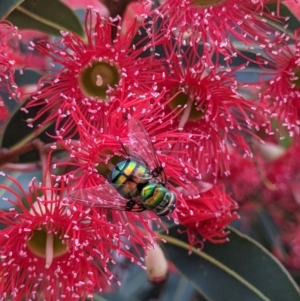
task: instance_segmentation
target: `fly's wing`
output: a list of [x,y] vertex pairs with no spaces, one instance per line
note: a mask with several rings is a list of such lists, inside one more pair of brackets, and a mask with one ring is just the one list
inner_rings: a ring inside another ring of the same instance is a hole
[[180,192],[184,197],[191,198],[198,198],[201,194],[206,192],[210,190],[213,186],[212,184],[206,182],[200,181],[195,181],[190,184],[188,184],[184,187],[186,188],[180,187],[176,187],[176,190]]
[[129,200],[122,197],[117,191],[112,184],[103,184],[97,186],[71,192],[69,199],[76,201],[88,207],[96,207],[115,210],[126,211],[140,212],[146,210],[146,209],[143,205],[138,203],[133,199]]
[[166,182],[166,177],[162,167],[158,158],[150,137],[146,130],[140,121],[132,117],[129,121],[129,138],[130,142],[128,148],[129,146],[129,153],[133,158],[136,157],[141,159],[146,162],[149,168],[153,175],[157,174],[157,176],[164,185]]

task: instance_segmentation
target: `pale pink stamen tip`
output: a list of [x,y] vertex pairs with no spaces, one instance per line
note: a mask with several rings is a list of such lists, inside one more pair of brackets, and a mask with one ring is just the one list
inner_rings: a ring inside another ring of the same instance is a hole
[[187,103],[182,116],[180,120],[180,122],[178,128],[179,131],[182,131],[186,123],[187,122],[190,115],[190,114],[192,107],[193,101],[189,98],[188,102]]
[[97,75],[96,85],[99,87],[103,85],[103,80],[101,76],[99,75]]
[[53,239],[54,241],[53,233],[47,233],[46,246],[46,259],[45,268],[47,269],[51,266],[53,259]]

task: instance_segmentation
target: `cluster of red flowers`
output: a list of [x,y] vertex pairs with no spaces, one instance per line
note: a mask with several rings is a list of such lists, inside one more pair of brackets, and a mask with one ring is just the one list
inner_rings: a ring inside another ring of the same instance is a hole
[[18,40],[22,37],[17,33],[17,29],[10,23],[6,21],[1,21],[0,26],[0,77],[1,81],[0,82],[0,86],[4,86],[9,92],[12,97],[17,97],[17,86],[14,80],[14,69],[15,61],[10,50],[9,43],[14,43],[14,41]]
[[241,222],[242,226],[246,231],[251,232],[251,227],[258,223],[261,214],[266,214],[271,218],[269,222],[269,228],[274,227],[271,237],[267,237],[268,243],[268,247],[271,247],[273,252],[287,267],[298,270],[300,268],[299,253],[298,254],[300,238],[299,226],[300,218],[299,214],[300,194],[299,184],[300,176],[300,166],[298,158],[300,154],[299,133],[294,138],[294,142],[287,148],[277,144],[273,139],[263,144],[257,144],[255,148],[254,160],[250,160],[241,156],[235,152],[232,155],[234,159],[230,167],[231,176],[221,179],[233,193],[233,197],[239,204],[239,212],[241,215]]
[[[270,135],[272,119],[279,121],[293,134],[299,127],[299,41],[297,31],[289,44],[287,35],[275,32],[263,18],[278,19],[267,8],[268,0],[252,1],[237,0],[219,1],[167,0],[160,6],[148,11],[148,1],[140,1],[148,13],[141,27],[141,20],[126,21],[126,31],[122,25],[122,18],[105,18],[92,8],[87,9],[85,20],[85,41],[73,33],[63,32],[60,41],[31,43],[30,48],[50,59],[52,70],[39,81],[37,90],[22,109],[29,111],[38,108],[37,115],[27,121],[29,126],[37,125],[38,132],[52,124],[56,125],[54,141],[43,162],[43,181],[39,184],[30,181],[29,192],[23,191],[17,181],[3,174],[20,189],[20,194],[2,184],[1,187],[12,195],[6,199],[14,206],[9,212],[0,211],[0,223],[8,226],[0,234],[0,278],[6,278],[0,284],[0,290],[14,300],[43,298],[49,300],[83,298],[106,287],[115,277],[109,270],[116,256],[123,255],[140,265],[143,251],[153,247],[158,239],[150,224],[165,227],[159,217],[150,210],[145,212],[122,211],[120,204],[112,202],[108,191],[106,205],[98,208],[88,201],[96,187],[107,185],[109,175],[116,164],[130,155],[130,135],[134,134],[129,127],[130,120],[138,120],[151,140],[158,159],[167,179],[166,186],[177,197],[176,209],[167,216],[186,227],[190,244],[201,247],[204,240],[219,243],[226,241],[226,226],[237,217],[237,203],[226,193],[223,184],[215,184],[219,175],[236,175],[234,171],[249,165],[249,173],[235,177],[234,195],[242,199],[248,196],[247,192],[259,186],[261,178],[251,160],[252,152],[249,140],[259,135],[259,129]],[[247,85],[237,82],[236,73],[245,69],[250,60],[239,66],[232,67],[231,63],[241,50],[236,48],[230,36],[245,43],[245,48],[255,44],[260,50],[257,61],[271,77],[261,77],[256,101],[247,101],[240,92]],[[0,53],[1,74],[12,86],[14,68],[5,47],[6,41],[0,37],[3,43]],[[69,156],[53,164],[52,160],[56,150],[65,150]],[[3,21],[0,28],[2,34],[11,25]],[[143,146],[144,140],[140,139],[140,148],[151,148],[150,144]],[[82,203],[74,197],[74,192],[82,197]],[[203,182],[210,178],[214,184]],[[146,160],[142,151],[139,155]]]

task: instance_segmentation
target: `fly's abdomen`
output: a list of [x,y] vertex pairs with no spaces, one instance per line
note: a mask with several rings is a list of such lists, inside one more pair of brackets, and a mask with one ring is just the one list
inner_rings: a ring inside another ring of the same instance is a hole
[[116,165],[112,173],[111,178],[111,183],[114,184],[117,190],[124,198],[129,199],[139,196],[140,193],[139,188],[148,182],[151,177],[151,174],[146,166],[138,162],[129,159],[120,162]]
[[145,185],[141,191],[140,196],[143,205],[148,209],[152,210],[156,212],[160,211],[163,207],[167,206],[167,204],[165,201],[165,196],[167,191],[165,187],[164,186],[150,183],[146,185]]

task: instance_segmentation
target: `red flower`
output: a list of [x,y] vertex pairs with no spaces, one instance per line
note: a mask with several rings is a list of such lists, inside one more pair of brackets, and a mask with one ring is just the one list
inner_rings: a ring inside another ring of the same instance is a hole
[[[136,24],[132,25],[125,36],[120,34],[120,26],[114,24],[88,8],[85,20],[85,29],[87,37],[87,43],[73,33],[65,33],[62,40],[56,42],[36,45],[35,48],[48,57],[52,58],[53,64],[62,66],[61,70],[54,75],[45,77],[41,82],[40,89],[27,105],[28,109],[42,105],[34,120],[38,120],[41,116],[45,116],[42,125],[55,120],[57,129],[66,136],[73,130],[77,123],[68,115],[81,114],[90,122],[97,122],[102,123],[111,107],[117,108],[123,100],[124,96],[129,96],[133,94],[142,95],[147,92],[161,80],[162,67],[159,61],[152,56],[140,57],[143,52],[149,48],[151,43],[141,46],[145,39],[136,44],[131,45],[136,29]],[[115,39],[111,41],[113,31],[117,31]]]
[[[113,120],[112,127],[106,127],[106,133],[92,127],[80,126],[79,129],[80,140],[59,140],[58,144],[62,147],[67,150],[72,161],[68,162],[62,162],[54,165],[53,168],[62,167],[68,167],[71,171],[61,176],[52,176],[57,181],[64,181],[68,183],[76,193],[76,200],[74,200],[74,193],[70,198],[70,202],[77,207],[82,204],[86,207],[91,207],[94,216],[98,216],[102,219],[115,225],[121,225],[126,230],[121,234],[130,241],[130,246],[136,250],[140,255],[138,248],[143,247],[144,249],[151,248],[157,239],[157,235],[153,231],[148,221],[152,221],[162,228],[163,225],[154,213],[149,211],[142,213],[114,210],[114,203],[108,193],[107,197],[109,206],[101,208],[97,207],[93,208],[92,203],[84,202],[87,198],[86,189],[91,189],[107,183],[107,179],[112,170],[117,163],[124,159],[126,155],[123,150],[121,144],[128,142],[128,124],[116,115],[110,115]],[[118,115],[122,118],[122,113]],[[83,202],[80,202],[80,197]]]
[[271,79],[264,80],[259,83],[261,90],[260,97],[262,102],[266,104],[272,117],[277,117],[284,127],[285,125],[291,133],[294,133],[295,127],[299,125],[300,121],[300,40],[299,38],[300,30],[296,30],[293,39],[283,34],[284,35],[277,36],[271,48],[266,48],[265,53],[267,60],[264,56],[260,59],[269,69],[261,75],[263,77],[268,76],[268,78],[272,75]]
[[297,198],[297,191],[299,186],[300,174],[300,163],[298,159],[300,155],[299,135],[295,136],[295,141],[281,156],[276,159],[266,163],[260,164],[264,169],[265,176],[272,185],[272,189],[267,189],[261,190],[262,196],[262,200],[266,206],[275,206],[280,208],[285,211],[293,214],[299,210],[299,195]]
[[130,241],[130,245],[136,250],[140,247],[146,248],[150,248],[157,239],[156,235],[149,224],[150,221],[161,227],[164,227],[160,220],[153,212],[149,211],[143,212],[145,213],[114,210],[114,203],[108,193],[107,198],[108,206],[98,208],[98,207],[93,208],[92,203],[84,202],[88,197],[85,193],[86,189],[108,184],[107,179],[112,170],[118,162],[122,161],[126,156],[123,150],[120,142],[125,143],[125,148],[127,147],[128,137],[128,125],[124,122],[119,124],[121,130],[114,132],[119,133],[118,140],[114,133],[110,134],[103,134],[98,131],[85,131],[83,126],[80,131],[80,140],[76,141],[72,140],[61,141],[57,142],[64,147],[70,154],[72,162],[63,162],[54,166],[55,168],[61,166],[67,166],[71,167],[71,171],[62,176],[55,177],[57,181],[63,180],[71,184],[73,190],[78,192],[74,203],[71,195],[70,200],[74,205],[79,206],[78,199],[82,194],[83,207],[91,207],[92,211],[95,216],[101,216],[101,218],[116,225],[121,225],[126,229],[123,234]]
[[[161,99],[160,94],[156,101],[154,98],[139,102],[138,98],[129,105],[128,111],[121,107],[117,110],[111,111],[106,120],[109,125],[102,128],[92,126],[84,121],[80,122],[79,131],[79,140],[58,140],[58,144],[63,146],[70,154],[72,161],[71,163],[63,162],[59,165],[64,165],[69,164],[75,168],[69,173],[70,179],[74,181],[74,187],[82,188],[96,186],[107,179],[102,175],[107,175],[116,163],[124,159],[127,155],[124,151],[122,144],[127,151],[130,146],[130,140],[128,136],[129,131],[128,126],[128,120],[124,116],[137,119],[142,123],[152,142],[154,150],[158,157],[159,161],[163,167],[167,178],[172,179],[170,185],[172,188],[183,187],[192,180],[199,180],[201,177],[197,169],[192,166],[189,162],[185,162],[181,156],[185,155],[185,150],[176,150],[175,146],[179,143],[185,143],[189,141],[189,134],[175,130],[168,131],[168,127],[172,124],[172,114],[165,114],[160,109],[158,104]],[[132,115],[123,113],[131,110]],[[140,148],[145,147],[142,139]],[[148,107],[143,103],[148,103]],[[153,106],[157,108],[152,110]],[[150,159],[142,157],[145,160]],[[145,96],[141,98],[145,100]]]
[[180,44],[188,44],[194,47],[196,52],[199,43],[205,45],[204,50],[209,60],[209,53],[214,50],[227,56],[232,55],[236,52],[231,42],[230,34],[236,39],[248,43],[261,43],[265,44],[270,28],[260,16],[267,16],[275,20],[272,14],[266,12],[266,5],[270,0],[251,1],[249,0],[229,0],[225,1],[221,0],[205,1],[183,0],[167,0],[160,6],[152,11],[151,15],[156,19],[162,18],[164,28],[168,35],[173,34],[178,35],[177,39]]
[[262,176],[260,174],[257,166],[259,163],[255,161],[256,159],[251,158],[242,156],[240,153],[232,149],[230,153],[230,157],[229,166],[230,173],[226,176],[223,175],[219,180],[226,185],[225,186],[229,188],[226,190],[233,194],[233,198],[240,204],[245,201],[247,201],[257,194],[257,190],[261,187]]
[[64,186],[58,188],[35,185],[32,181],[29,185],[29,193],[25,192],[17,181],[7,175],[2,174],[22,193],[18,194],[15,189],[0,184],[1,188],[13,196],[6,200],[15,206],[8,211],[0,211],[0,224],[7,226],[0,231],[0,241],[1,245],[0,256],[0,278],[6,280],[0,282],[1,297],[5,299],[11,298],[15,300],[37,300],[44,299],[49,301],[53,300],[77,300],[92,295],[96,290],[101,292],[114,277],[109,269],[109,265],[114,263],[113,253],[124,255],[135,261],[135,257],[125,248],[123,224],[114,224],[104,220],[99,216],[92,216],[88,210],[83,211],[72,206],[65,207],[62,196],[68,188]]
[[[166,128],[155,119],[147,125],[143,119],[145,126],[153,142],[153,146],[164,169],[167,181],[166,187],[176,194],[177,203],[176,208],[173,213],[169,214],[169,217],[174,218],[187,227],[189,233],[193,233],[194,228],[207,239],[214,241],[223,242],[226,235],[224,228],[229,222],[237,217],[233,211],[236,209],[236,205],[223,191],[216,188],[210,189],[211,185],[199,181],[200,176],[197,170],[179,157],[183,154],[170,150],[168,137],[171,141],[172,133],[152,135],[160,126]],[[84,190],[106,183],[106,179],[117,162],[123,161],[126,155],[122,149],[120,142],[114,135],[102,134],[98,131],[90,132],[82,127],[80,133],[80,140],[76,142],[72,141],[60,141],[68,151],[73,160],[69,165],[76,168],[65,176],[65,180],[71,182],[75,190],[82,191],[82,200],[88,199]],[[142,228],[146,229],[151,240],[156,240],[151,231],[147,227],[147,221],[150,220],[160,225],[159,218],[149,211],[146,215],[127,212],[122,212],[112,209],[110,214],[112,220],[116,225],[127,220],[130,226],[128,230],[130,232],[133,225],[139,224]],[[127,120],[122,123],[116,122],[121,129],[119,137],[126,149],[128,146],[128,129]],[[108,209],[96,208],[95,211],[102,216]],[[137,244],[144,244],[143,241],[137,241],[134,234],[131,234],[131,242],[136,241]],[[176,140],[176,133],[173,133],[173,139]],[[140,237],[137,231],[136,236]],[[90,206],[87,202],[85,206]],[[155,130],[151,130],[152,126]],[[61,180],[60,176],[57,180]],[[114,204],[111,203],[112,208]]]
[[[238,84],[235,78],[235,72],[240,68],[224,69],[214,72],[208,69],[206,64],[203,60],[199,60],[197,56],[190,49],[178,54],[173,53],[168,60],[170,67],[170,75],[166,84],[166,90],[169,91],[168,97],[164,103],[164,110],[167,115],[170,111],[179,113],[179,118],[173,117],[172,123],[172,127],[182,131],[190,137],[189,142],[179,144],[173,147],[181,149],[185,149],[188,157],[181,157],[185,160],[191,160],[191,164],[200,169],[201,172],[211,171],[216,175],[219,169],[228,171],[228,160],[230,153],[228,147],[229,142],[232,146],[238,148],[248,155],[252,153],[244,138],[244,133],[251,134],[251,129],[257,128],[261,117],[257,105],[252,102],[246,100],[237,92]],[[169,54],[172,51],[167,50]],[[215,66],[216,69],[221,66]]]
[[14,80],[14,67],[15,63],[9,44],[13,43],[21,38],[21,37],[18,33],[16,28],[8,21],[0,20],[0,86],[4,87],[8,90],[9,94],[12,98],[17,98],[17,86]]
[[[188,194],[188,190],[182,192],[188,207],[178,208],[177,212],[179,221],[183,225],[187,228],[187,232],[190,244],[193,245],[199,244],[201,248],[206,240],[207,240],[213,243],[222,243],[227,241],[228,232],[225,228],[232,221],[238,218],[236,211],[238,205],[226,194],[223,185],[218,186],[214,186],[206,191],[198,195],[198,197],[192,197]],[[198,234],[201,234],[203,240],[199,240]],[[197,187],[197,183],[193,184]]]

